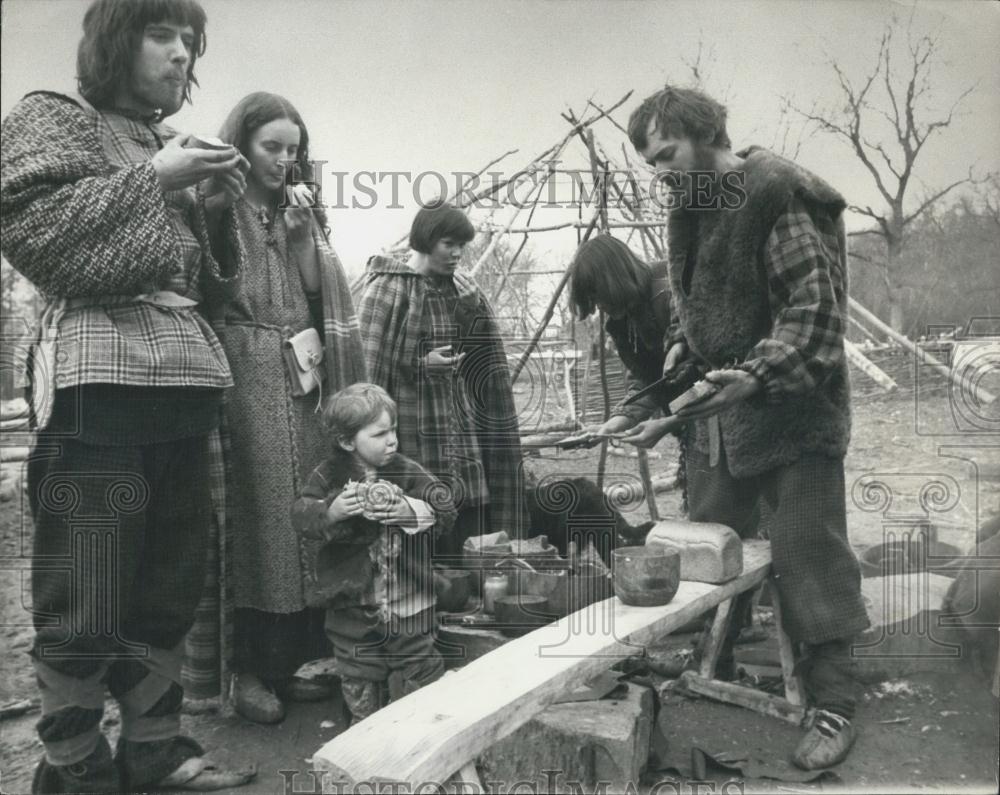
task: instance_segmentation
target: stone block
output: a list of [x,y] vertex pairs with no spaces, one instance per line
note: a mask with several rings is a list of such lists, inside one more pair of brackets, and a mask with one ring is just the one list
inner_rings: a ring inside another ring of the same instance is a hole
[[722,524],[673,520],[664,520],[656,523],[647,535],[646,544],[661,544],[679,549],[681,554],[681,579],[717,584],[726,582],[740,575],[743,569],[743,548],[740,539],[732,529]]
[[619,698],[551,705],[518,730],[495,745],[479,758],[480,777],[486,787],[498,792],[509,791],[517,783],[517,791],[564,793],[593,792],[601,782],[607,782],[609,794],[637,788],[649,754],[654,707],[654,694],[650,688],[629,683],[626,694]]

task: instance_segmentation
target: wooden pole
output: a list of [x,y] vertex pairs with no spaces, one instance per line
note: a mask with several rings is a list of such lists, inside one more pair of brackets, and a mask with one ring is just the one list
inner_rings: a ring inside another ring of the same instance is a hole
[[874,335],[868,327],[861,323],[859,319],[854,315],[849,313],[848,318],[849,323],[859,330],[866,338],[870,339],[874,337]]
[[730,623],[733,605],[733,598],[724,601],[718,605],[714,619],[703,646],[699,672],[700,676],[710,680],[714,678],[719,657]]
[[588,320],[580,324],[586,331],[586,346],[582,378],[582,382],[578,389],[578,402],[580,409],[580,422],[587,426],[587,415],[588,411],[590,378],[592,368],[593,356],[593,343],[592,323]]
[[867,358],[860,349],[846,338],[843,339],[846,358],[887,392],[891,392],[897,389],[896,382]]
[[[520,150],[514,149],[506,152],[492,160],[478,172],[463,180],[461,184],[456,186],[456,191],[448,197],[447,202],[453,203],[460,209],[465,209],[465,203],[457,200],[467,194],[466,186],[472,181],[477,179],[490,168],[509,156],[518,152]],[[398,248],[406,244],[408,239],[408,233],[399,239],[395,243],[390,250]]]
[[[649,259],[649,251],[647,247],[647,236],[649,243],[658,254],[658,258],[662,258],[662,249],[645,224],[641,207],[633,206],[628,200],[620,186],[611,179],[611,184],[616,190],[619,197],[633,216],[634,222],[630,224],[633,233],[636,229],[642,232],[641,240],[647,260]],[[641,481],[643,485],[647,507],[652,521],[659,521],[660,517],[651,475],[647,450],[639,448],[637,452],[638,467]],[[602,148],[601,153],[605,158],[605,182],[602,197],[605,203],[608,178],[607,165],[610,160]],[[592,160],[596,159],[595,150],[597,146],[591,133],[587,144],[592,156]],[[633,188],[637,196],[639,191],[630,167],[628,172]],[[662,227],[662,223],[649,225]]]
[[564,438],[566,434],[578,430],[580,426],[576,420],[571,421],[551,423],[540,425],[529,430],[521,430],[521,436],[544,434],[549,434],[562,433]]
[[600,186],[599,205],[601,232],[607,233],[609,228],[609,220],[607,210],[607,186],[608,180],[607,163],[601,164],[598,159],[595,147],[593,131],[588,129],[583,135],[590,158],[591,175],[595,186]]
[[[505,233],[514,234],[526,234],[536,232],[554,231],[573,228],[586,228],[586,222],[568,221],[550,225],[534,227],[517,227],[501,230]],[[609,229],[652,229],[665,227],[666,221],[644,222],[615,221],[608,224]]]
[[463,180],[462,185],[457,187],[456,192],[449,198],[448,202],[454,202],[458,208],[464,209],[465,203],[459,199],[464,196],[466,192],[465,185],[473,180],[477,179],[490,168],[509,156],[518,152],[518,148],[508,151],[494,159],[467,180]]
[[[558,151],[575,135],[581,132],[608,115],[622,105],[629,99],[633,92],[629,91],[619,100],[615,104],[591,117],[582,121],[573,121],[573,128],[556,144],[550,147],[536,157],[531,160],[529,165],[537,163],[551,157],[554,152]],[[477,201],[493,195],[506,186],[511,180],[506,180],[495,185],[491,185],[489,189],[482,192],[475,197]]]
[[[497,286],[490,299],[491,303],[496,303],[513,270],[514,265],[525,248],[529,239],[529,233],[525,231],[520,245],[508,264],[507,269],[499,281]],[[529,212],[527,222],[529,229],[536,210],[538,205],[538,198],[552,176],[551,170],[538,185],[532,201],[532,206]],[[558,157],[562,150],[558,149],[554,157]]]
[[644,487],[646,501],[651,521],[659,521],[660,517],[651,475],[649,460],[649,454],[647,450],[642,448],[637,448],[637,458],[640,477]]
[[[593,360],[593,347],[594,343],[593,324],[591,319],[586,318],[581,321],[580,326],[585,330],[586,338],[586,349],[582,383],[578,388],[578,406],[580,406],[580,420],[586,427],[588,410],[590,378]],[[578,220],[582,221],[583,202],[578,202],[577,206]],[[576,228],[577,247],[581,244],[581,228]]]
[[[586,145],[589,156],[591,173],[594,185],[600,187],[598,211],[602,233],[607,234],[609,221],[607,210],[607,183],[608,179],[607,164],[599,164],[594,141],[593,130],[580,131],[580,136]],[[599,368],[603,402],[603,420],[606,424],[610,417],[610,394],[607,378],[605,312],[599,311],[600,336],[599,357]],[[608,439],[601,442],[597,474],[597,486],[602,489],[606,472],[608,452]]]
[[980,404],[985,405],[993,404],[997,397],[961,372],[957,372],[917,346],[904,335],[896,331],[859,303],[854,298],[848,297],[849,306],[852,311],[874,327],[888,336],[907,350],[916,355],[918,359],[945,375],[950,382],[963,389],[968,389]]
[[[610,395],[607,380],[606,355],[606,336],[604,316],[604,311],[599,311],[599,370],[603,401],[603,422],[607,422],[610,417]],[[605,476],[608,452],[608,439],[601,442],[597,474],[597,486],[602,489]]]
[[[520,374],[542,336],[554,312],[558,301],[570,277],[571,269],[567,267],[562,278],[556,288],[535,334],[518,361],[511,374],[511,383],[515,383]],[[589,238],[596,226],[600,214],[595,213],[584,237],[584,242]]]
[[778,636],[779,656],[785,688],[786,698],[790,704],[797,706],[803,705],[804,701],[802,684],[795,672],[796,658],[794,644],[790,637],[786,632],[783,623],[783,614],[781,601],[775,581],[771,579],[768,584],[772,598],[772,607]]
[[566,391],[567,401],[567,412],[569,417],[576,420],[576,409],[573,397],[572,386],[572,375],[571,371],[575,360],[568,358],[563,359],[564,379],[564,387]]
[[787,699],[778,697],[747,687],[705,678],[692,671],[684,671],[678,681],[682,688],[690,692],[724,702],[733,704],[798,725],[802,724],[807,712],[803,707],[791,704]]
[[[513,223],[526,205],[520,204],[510,218],[506,226],[500,229],[484,252],[471,270],[471,275],[475,278],[487,258],[493,251],[501,239],[512,232]],[[551,176],[551,171],[547,171],[544,177],[533,188],[528,197],[531,207],[528,218],[528,230],[538,204],[538,198]],[[527,232],[522,232],[526,235],[520,246],[508,265],[508,271],[513,266],[527,242]],[[504,273],[499,288],[495,291],[493,300],[495,300],[507,279],[508,274]],[[561,153],[561,148],[554,153],[553,157],[558,157]]]

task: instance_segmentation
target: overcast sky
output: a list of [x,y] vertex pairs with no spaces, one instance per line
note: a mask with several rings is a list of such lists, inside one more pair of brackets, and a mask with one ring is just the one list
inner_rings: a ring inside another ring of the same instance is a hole
[[[802,105],[827,104],[837,95],[824,52],[838,59],[850,77],[859,79],[873,64],[881,30],[891,15],[910,20],[912,4],[858,0],[739,2],[587,2],[412,0],[365,2],[326,0],[201,0],[208,14],[208,51],[196,70],[201,82],[193,103],[169,120],[182,131],[215,134],[229,109],[247,92],[266,89],[286,95],[302,112],[314,141],[314,156],[328,161],[327,171],[474,172],[500,153],[515,148],[520,152],[505,162],[511,171],[558,140],[568,128],[559,113],[570,107],[582,112],[589,98],[607,105],[634,89],[634,96],[616,116],[623,122],[635,104],[666,81],[689,82],[690,72],[683,62],[695,58],[700,38],[713,56],[706,84],[728,101],[733,144],[773,144],[781,94],[791,95]],[[921,2],[912,16],[912,30],[937,33],[941,45],[930,102],[943,111],[966,87],[977,85],[952,128],[928,146],[917,175],[932,189],[963,175],[971,164],[980,172],[1000,169],[1000,4],[994,2]],[[2,114],[28,90],[73,88],[76,45],[87,0],[3,0]],[[385,182],[374,210],[335,210],[330,214],[335,242],[349,269],[357,272],[368,255],[399,238],[408,228],[414,203],[404,182],[400,200],[405,209],[386,209],[392,198]],[[814,136],[799,156],[802,163],[823,175],[855,203],[880,203],[871,181],[842,145]],[[540,255],[565,259],[567,237],[555,234],[535,240]],[[606,126],[597,132],[617,148],[621,140]]]

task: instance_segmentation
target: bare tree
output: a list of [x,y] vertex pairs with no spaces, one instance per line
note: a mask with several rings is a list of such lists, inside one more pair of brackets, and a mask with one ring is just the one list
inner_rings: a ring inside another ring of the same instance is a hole
[[996,174],[991,174],[978,191],[978,196],[984,214],[991,219],[996,226],[1000,227],[1000,175]]
[[878,263],[889,300],[890,325],[900,331],[904,326],[903,307],[899,293],[902,286],[901,255],[910,225],[937,202],[960,185],[977,182],[971,171],[942,187],[928,191],[913,204],[910,200],[916,183],[914,171],[928,141],[951,125],[960,104],[975,89],[975,85],[966,88],[951,103],[947,111],[935,114],[930,107],[931,78],[940,38],[929,34],[914,38],[908,26],[906,30],[906,56],[901,67],[894,62],[894,37],[899,33],[899,22],[893,19],[883,32],[874,66],[860,82],[853,81],[837,59],[828,59],[840,90],[836,107],[825,111],[801,108],[788,99],[788,106],[805,121],[816,125],[817,129],[845,142],[870,175],[885,204],[882,208],[850,204],[850,209],[873,220],[876,225],[866,233],[883,238],[885,257]]
[[[816,125],[804,120],[786,97],[779,97],[779,106],[776,120],[753,125],[748,131],[749,140],[759,140],[763,143],[769,133],[771,138],[767,148],[779,155],[795,161],[804,145],[816,133]],[[689,73],[691,86],[709,94],[727,107],[732,103],[734,80],[732,74],[725,85],[719,78],[718,57],[715,45],[707,45],[701,30],[694,55],[689,57],[680,56]]]
[[[492,296],[496,316],[509,324],[513,323],[517,326],[506,329],[508,333],[523,335],[534,330],[534,309],[530,287],[531,277],[530,272],[537,270],[539,265],[529,248],[518,255],[513,272],[509,272],[512,259],[517,252],[517,247],[513,246],[508,238],[503,238],[493,249],[483,264],[477,277],[477,282],[487,296]],[[469,263],[478,261],[490,244],[491,238],[485,235],[478,237],[467,246],[464,258]]]
[[732,75],[724,86],[719,79],[717,67],[718,56],[715,44],[706,44],[704,31],[700,31],[695,54],[691,57],[680,56],[682,61],[690,73],[692,86],[711,94],[724,105],[728,105],[732,93],[733,83]]

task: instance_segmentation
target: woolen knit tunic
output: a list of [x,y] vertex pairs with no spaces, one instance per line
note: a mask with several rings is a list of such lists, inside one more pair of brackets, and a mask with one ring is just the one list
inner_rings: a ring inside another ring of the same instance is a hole
[[[227,471],[227,509],[231,543],[234,605],[275,613],[293,613],[306,607],[306,583],[318,545],[300,539],[291,524],[290,509],[306,476],[330,451],[317,408],[318,393],[293,398],[283,360],[283,340],[313,325],[322,328],[322,318],[312,314],[295,259],[289,254],[284,217],[279,213],[272,223],[263,222],[259,213],[243,200],[236,204],[237,220],[246,254],[245,279],[235,299],[227,305],[217,330],[231,367],[235,385],[226,402],[226,425],[230,442]],[[322,240],[316,240],[322,268],[332,267],[331,252]],[[313,301],[316,315],[322,311]]]

